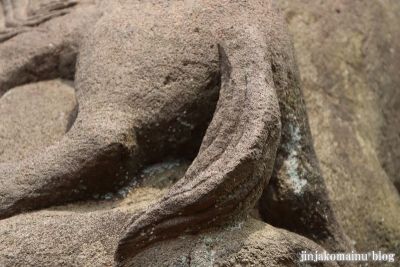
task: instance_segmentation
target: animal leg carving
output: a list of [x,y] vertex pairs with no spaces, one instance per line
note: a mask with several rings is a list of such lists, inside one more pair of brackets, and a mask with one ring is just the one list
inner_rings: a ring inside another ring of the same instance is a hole
[[49,206],[58,203],[81,198],[94,192],[105,188],[113,183],[112,178],[129,155],[128,151],[136,149],[134,140],[124,140],[122,134],[125,129],[117,121],[113,132],[114,140],[106,136],[92,133],[108,131],[102,128],[100,123],[93,123],[96,119],[91,118],[91,123],[79,116],[72,129],[56,144],[47,148],[36,155],[15,163],[0,164],[0,220],[22,212]]
[[[0,164],[0,220],[19,213],[79,199],[90,198],[93,193],[99,193],[114,189],[121,181],[121,172],[135,173],[143,164],[163,159],[170,150],[179,155],[184,154],[189,146],[198,148],[205,130],[212,116],[218,97],[220,79],[217,47],[212,47],[210,42],[200,42],[203,33],[199,33],[187,42],[191,42],[188,50],[177,35],[173,47],[182,48],[175,53],[180,56],[168,58],[170,50],[158,45],[155,51],[149,51],[148,47],[138,46],[133,37],[131,43],[121,39],[115,40],[115,30],[106,27],[100,30],[109,31],[105,34],[108,38],[106,49],[93,38],[89,38],[81,50],[76,77],[76,96],[79,107],[78,116],[72,128],[60,142],[24,160],[10,164]],[[148,27],[136,32],[137,36],[148,42],[156,41],[148,33]],[[111,51],[119,50],[121,54],[104,53],[104,49]],[[124,83],[111,77],[127,77]],[[104,59],[96,62],[91,61],[100,57]],[[76,192],[82,185],[86,189]],[[168,131],[174,127],[174,133]]]

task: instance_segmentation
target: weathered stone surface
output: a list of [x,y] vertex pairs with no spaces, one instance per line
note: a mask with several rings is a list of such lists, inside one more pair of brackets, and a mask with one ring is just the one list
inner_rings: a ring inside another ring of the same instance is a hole
[[8,162],[19,161],[30,155],[31,155],[42,149],[54,144],[62,138],[74,121],[74,110],[76,106],[75,96],[72,82],[64,80],[53,80],[29,84],[12,89],[0,98],[0,162]]
[[[156,244],[130,261],[126,262],[125,266],[155,266],[170,267],[174,266],[185,267],[194,266],[205,267],[212,266],[216,267],[251,266],[279,266],[283,267],[296,266],[310,266],[309,263],[300,262],[300,255],[301,251],[322,251],[324,249],[308,239],[293,233],[280,229],[275,228],[269,225],[253,219],[249,219],[248,221],[224,226],[225,227],[216,230],[203,232],[198,235],[181,236],[180,238],[162,242]],[[335,262],[321,262],[312,264],[312,266],[340,266]]]
[[[93,26],[98,19],[103,13],[110,2],[98,0],[80,0],[76,1],[60,0],[52,1],[55,5],[41,6],[46,1],[36,0],[21,1],[3,0],[0,4],[0,96],[13,87],[31,82],[57,78],[74,79],[76,58],[81,39],[88,29]],[[15,22],[14,16],[21,17],[16,23],[7,23],[5,7],[11,5],[9,13]],[[34,23],[28,18],[24,17],[30,9],[33,19],[38,23]],[[53,12],[49,9],[55,8],[58,9]],[[31,8],[26,7],[27,3]],[[35,11],[39,14],[34,15]]]
[[[19,34],[0,45],[1,56],[20,42],[21,56],[7,58],[12,64],[0,72],[0,90],[6,91],[18,84],[57,77],[69,77],[76,71],[59,56],[74,45],[68,61],[74,64],[82,34],[90,28],[79,50],[79,58],[75,80],[79,113],[72,128],[59,142],[19,162],[0,164],[0,218],[7,218],[24,211],[46,207],[74,200],[101,197],[107,199],[125,195],[129,180],[138,170],[169,155],[194,161],[183,177],[168,192],[153,189],[141,195],[153,202],[158,198],[149,195],[154,192],[160,199],[146,208],[133,201],[124,208],[131,216],[116,249],[115,258],[120,265],[136,264],[141,256],[153,253],[149,245],[162,246],[172,253],[177,240],[164,241],[187,232],[194,234],[213,227],[219,227],[232,220],[244,220],[266,186],[274,167],[274,174],[269,187],[265,192],[263,216],[265,220],[314,240],[320,247],[305,238],[250,221],[245,224],[250,226],[226,241],[236,252],[236,259],[220,258],[222,267],[237,264],[264,264],[252,254],[259,252],[270,260],[270,264],[294,265],[298,251],[306,249],[326,249],[330,251],[350,251],[352,247],[335,219],[314,151],[307,119],[296,62],[289,33],[274,1],[233,2],[229,1],[131,1],[123,0],[110,5],[111,14],[106,14],[91,28],[104,9],[87,0],[69,8],[68,14],[54,18],[48,24],[40,23],[39,27],[55,27],[58,19],[73,25],[72,30],[62,27],[56,53],[47,42],[56,32],[41,36],[30,47],[20,36],[36,38],[36,27]],[[69,218],[89,227],[104,215],[94,210],[90,215]],[[116,224],[111,240],[119,232],[126,215],[114,214],[115,207],[106,207],[108,216],[116,216]],[[93,257],[110,262],[110,254],[101,251]],[[275,153],[279,145],[281,118],[283,128],[282,141],[275,162]],[[51,60],[38,69],[32,67],[48,56]],[[193,257],[193,264],[200,263],[202,251],[195,248],[200,254]],[[89,241],[99,236],[86,227]],[[257,246],[281,244],[260,252]],[[201,247],[199,235],[187,237]],[[80,8],[87,8],[87,14],[78,16]],[[51,254],[49,264],[54,264],[55,254]],[[176,181],[178,176],[171,174],[169,181]],[[144,266],[153,259],[145,256]],[[209,128],[210,121],[218,99],[217,107]],[[15,218],[1,221],[6,225]],[[96,230],[107,230],[111,225]],[[279,257],[284,252],[288,257]]]
[[[282,157],[287,158],[287,154],[298,153],[298,157],[309,173],[301,173],[302,177],[307,174],[309,183],[304,190],[306,197],[299,199],[296,194],[297,188],[290,190],[290,197],[294,196],[287,207],[275,206],[269,215],[278,215],[285,214],[287,220],[293,222],[289,230],[295,230],[293,225],[303,230],[299,232],[323,245],[331,251],[351,251],[352,248],[349,241],[343,233],[332,212],[325,188],[314,153],[304,105],[301,93],[299,77],[290,38],[286,33],[286,28],[280,19],[275,6],[259,2],[242,6],[250,9],[246,14],[244,9],[240,11],[242,19],[238,21],[239,14],[224,18],[224,23],[220,17],[226,12],[234,13],[241,9],[236,4],[226,3],[222,9],[218,4],[213,5],[212,18],[208,18],[210,11],[206,15],[202,9],[203,3],[187,8],[191,5],[189,0],[184,7],[171,3],[167,10],[164,6],[159,13],[169,14],[166,21],[157,19],[160,24],[171,25],[177,17],[191,24],[193,29],[216,28],[223,33],[225,25],[243,25],[247,23],[253,26],[262,21],[261,36],[274,36],[273,40],[266,41],[269,46],[264,49],[272,53],[257,59],[252,59],[252,64],[262,65],[256,60],[269,60],[273,86],[279,97],[281,113],[286,117],[282,118],[287,133],[284,136],[285,140],[282,146],[287,146],[285,151],[281,151]],[[220,215],[209,212],[204,217],[199,211],[194,219],[184,215],[193,213],[193,208],[182,206],[177,208],[175,212],[168,211],[178,203],[186,201],[186,182],[184,177],[161,201],[151,206],[142,216],[133,218],[132,225],[125,238],[121,241],[115,257],[131,257],[149,243],[179,234],[186,227],[193,232],[202,227],[198,222],[204,222],[209,227],[217,224]],[[114,19],[125,21],[130,20],[135,25],[141,25],[145,22],[154,21],[158,11],[157,6],[150,7],[141,4],[128,7],[111,15],[111,19],[106,17],[97,24],[96,28],[108,28],[102,23],[117,24]],[[241,60],[245,62],[255,53],[249,36],[242,45],[242,32],[236,32],[235,47],[252,47]],[[203,144],[208,142],[207,137],[218,135],[212,131],[216,124],[223,123],[218,114],[223,108],[219,107],[209,128]],[[196,167],[197,161],[203,160],[201,147],[199,155],[185,177],[191,177],[192,173],[201,173]],[[144,18],[133,18],[129,15],[140,11],[149,14]],[[222,164],[217,166],[215,173],[223,173],[227,164],[221,160]],[[293,209],[300,209],[303,217],[293,213]],[[221,91],[220,102],[225,101],[224,96],[226,91]],[[181,14],[185,14],[190,9],[188,18],[180,18]],[[297,139],[296,130],[301,132],[303,138]],[[238,152],[231,151],[230,156],[232,160]],[[272,164],[267,156],[264,160],[266,164]],[[131,246],[130,253],[126,253],[127,247]],[[270,20],[274,21],[273,27],[269,26]],[[211,20],[215,24],[211,26],[207,25]],[[176,30],[172,29],[174,35],[179,35]],[[224,90],[224,75],[221,86]],[[224,120],[233,120],[229,115]],[[199,203],[194,203],[192,207],[200,206]],[[224,35],[219,35],[223,42]],[[208,146],[208,153],[213,153]],[[217,207],[224,207],[220,202]],[[210,201],[207,196],[206,194],[205,201]],[[245,175],[238,172],[239,177]],[[226,180],[232,182],[227,175]],[[291,127],[293,132],[288,132]],[[234,65],[231,61],[232,70]],[[260,17],[255,16],[260,13]]]
[[88,202],[80,204],[73,204],[16,216],[0,221],[0,266],[33,266],[37,267],[70,266],[91,266],[96,267],[113,266],[114,258],[114,253],[120,237],[123,233],[123,226],[129,218],[137,212],[143,210],[146,206],[160,198],[166,190],[146,188],[133,189],[129,196],[122,201],[112,200],[97,202]]
[[[40,211],[19,215],[0,221],[0,267],[14,266],[50,267],[59,266],[78,267],[82,266],[97,267],[113,266],[114,260],[114,254],[120,238],[124,231],[124,226],[130,217],[146,209],[147,206],[161,198],[175,181],[183,176],[190,163],[182,160],[167,160],[147,167],[136,175],[128,175],[129,185],[114,194],[110,192],[103,195],[92,195],[92,200],[63,206],[59,206]],[[81,186],[76,190],[83,190]]]
[[[172,1],[168,3],[156,1],[152,4],[125,2],[99,21],[81,52],[76,83],[86,90],[78,88],[77,95],[83,100],[79,110],[92,115],[94,110],[99,110],[107,95],[108,107],[123,111],[127,117],[136,114],[138,122],[137,129],[143,128],[158,117],[157,122],[162,126],[165,117],[165,123],[182,114],[181,101],[187,101],[182,94],[191,94],[210,82],[206,78],[221,75],[221,89],[217,110],[204,138],[199,153],[186,174],[163,198],[137,217],[133,218],[125,237],[121,241],[116,253],[117,260],[133,256],[150,243],[177,236],[190,227],[192,232],[219,225],[231,217],[247,212],[257,199],[269,177],[280,133],[279,113],[276,96],[273,88],[272,71],[268,60],[272,52],[288,43],[267,46],[264,40],[268,33],[258,28],[259,22],[255,20],[259,4],[271,13],[270,19],[263,26],[278,32],[278,28],[270,26],[277,15],[273,8],[267,9],[270,3],[245,4],[241,21],[233,14],[221,21],[221,16],[239,10],[238,4],[223,2]],[[115,96],[104,90],[100,90],[102,83],[115,91]],[[145,148],[138,142],[137,147],[146,154]],[[140,234],[152,230],[153,236]],[[117,32],[112,25],[122,25]],[[129,62],[134,62],[138,66],[133,69]],[[116,77],[111,82],[107,77]],[[101,35],[102,42],[97,41]],[[125,86],[132,84],[132,88]]]
[[[277,92],[282,124],[282,135],[274,166],[274,170],[270,181],[264,192],[259,204],[260,216],[267,223],[298,233],[311,239],[331,252],[344,252],[354,250],[348,238],[343,232],[334,215],[313,145],[307,114],[302,92],[300,78],[292,46],[287,46],[284,53],[276,52],[276,55],[271,62],[272,66],[274,86]],[[353,263],[340,262],[341,266],[353,265]]]
[[315,146],[333,206],[339,220],[359,251],[382,250],[400,255],[400,202],[398,194],[391,183],[390,179],[398,184],[400,140],[399,102],[400,66],[400,3],[395,1],[326,1],[315,3],[294,0],[290,1],[282,1],[280,3],[293,36],[299,63]]
[[[123,226],[130,216],[161,196],[164,191],[139,188],[132,191],[131,195],[121,203],[113,201],[94,203],[76,204],[20,215],[1,221],[0,226],[0,263],[4,266],[30,266],[37,267],[70,266],[76,267],[87,266],[94,267],[113,266],[113,256],[120,236],[123,232]],[[299,256],[302,251],[321,251],[325,250],[308,239],[252,219],[247,221],[225,226],[218,230],[204,232],[199,235],[183,236],[179,238],[157,243],[127,263],[123,266],[199,266],[205,267],[212,266],[258,266],[299,266]],[[339,266],[334,262],[326,262],[314,266]]]
[[72,266],[76,267],[91,266],[96,267],[109,266],[113,266],[113,255],[125,222],[131,214],[114,211],[96,211],[88,213],[83,213],[71,211],[49,211],[45,210],[39,212],[20,215],[0,222],[0,266],[16,266],[20,267],[31,266],[39,267]]

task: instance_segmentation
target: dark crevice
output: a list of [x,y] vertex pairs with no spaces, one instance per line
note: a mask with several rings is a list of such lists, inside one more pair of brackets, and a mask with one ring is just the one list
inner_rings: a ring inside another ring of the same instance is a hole
[[66,133],[68,133],[72,127],[77,117],[79,109],[79,104],[77,104],[74,108],[69,115],[67,124],[66,129]]

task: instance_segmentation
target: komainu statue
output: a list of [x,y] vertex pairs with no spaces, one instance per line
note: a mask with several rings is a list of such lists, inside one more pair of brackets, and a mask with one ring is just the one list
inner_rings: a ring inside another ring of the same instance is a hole
[[[163,159],[168,155],[185,155],[194,147],[200,147],[185,175],[160,199],[131,219],[115,253],[115,261],[120,264],[157,242],[176,237],[184,233],[193,234],[237,220],[245,220],[271,180],[286,190],[276,191],[270,186],[263,201],[266,212],[263,216],[279,216],[286,226],[332,251],[345,251],[352,248],[332,212],[313,147],[305,109],[295,55],[288,30],[275,1],[269,0],[240,1],[228,0],[169,0],[152,0],[142,1],[122,0],[114,4],[111,12],[105,12],[93,28],[88,31],[80,46],[75,76],[75,91],[79,109],[73,126],[59,142],[22,161],[0,164],[0,218],[4,219],[19,213],[86,198],[126,184],[123,173],[136,172],[147,164]],[[49,18],[64,14],[76,2],[68,1],[51,2],[35,14],[21,15],[22,2],[2,0],[7,29],[14,26],[17,31],[35,25]],[[278,198],[286,204],[281,212],[274,202]],[[86,189],[77,192],[73,189],[82,184]]]

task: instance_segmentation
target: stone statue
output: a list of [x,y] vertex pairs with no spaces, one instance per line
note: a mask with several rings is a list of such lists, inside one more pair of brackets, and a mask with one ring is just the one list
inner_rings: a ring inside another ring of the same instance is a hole
[[[104,15],[87,35],[80,48],[75,79],[75,88],[79,111],[71,130],[56,144],[31,157],[15,163],[0,164],[0,220],[22,212],[85,198],[125,183],[122,173],[136,171],[145,165],[163,158],[168,154],[185,155],[187,147],[201,142],[200,150],[183,178],[174,185],[166,195],[130,221],[116,251],[115,260],[122,264],[128,258],[134,256],[152,243],[222,225],[232,220],[244,220],[261,196],[271,177],[273,182],[264,204],[273,217],[278,208],[268,196],[278,195],[288,203],[280,217],[300,233],[333,251],[342,251],[352,248],[337,222],[331,209],[314,151],[301,89],[297,65],[290,36],[275,1],[258,0],[250,1],[210,0],[158,1],[126,1],[116,4],[112,12]],[[30,26],[63,13],[58,8],[72,6],[75,2],[60,3],[46,9],[43,14],[23,19],[21,26]],[[17,18],[10,2],[2,0],[6,16]],[[286,189],[281,192],[273,189],[274,183]],[[317,214],[313,214],[317,200],[320,208]],[[82,183],[86,189],[79,192],[75,190]],[[209,125],[210,117],[218,99],[215,112]]]

